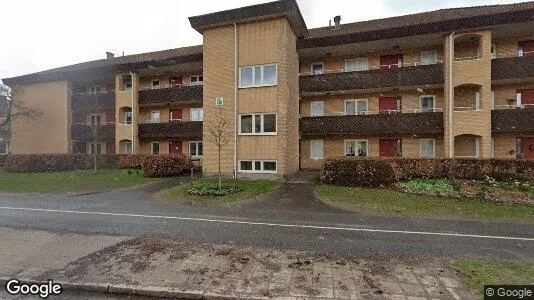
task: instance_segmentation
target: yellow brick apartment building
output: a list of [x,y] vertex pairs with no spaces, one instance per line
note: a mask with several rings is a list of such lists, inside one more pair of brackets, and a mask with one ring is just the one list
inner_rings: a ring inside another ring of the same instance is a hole
[[329,26],[311,29],[307,27],[295,0],[282,0],[189,18],[192,27],[203,35],[203,45],[119,57],[107,52],[107,58],[2,80],[13,89],[13,98],[42,111],[42,116],[35,120],[14,120],[10,127],[10,136],[1,140],[0,152],[21,153],[186,154],[201,161],[203,172],[209,174],[217,171],[217,147],[206,140],[206,128],[220,109],[231,126],[228,135],[230,142],[222,149],[222,171],[231,176],[288,176],[302,169],[318,169],[324,158],[334,156],[407,157],[461,157],[534,159],[534,2],[449,9],[354,23],[343,23],[338,15]]

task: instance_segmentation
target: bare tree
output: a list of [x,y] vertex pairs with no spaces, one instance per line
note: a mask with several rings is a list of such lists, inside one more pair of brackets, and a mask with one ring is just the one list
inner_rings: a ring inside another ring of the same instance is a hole
[[21,95],[23,91],[17,90],[13,91],[9,86],[3,85],[0,79],[0,126],[5,125],[9,125],[12,120],[19,118],[32,119],[36,119],[40,117],[42,113],[37,109],[26,106],[22,101],[14,99],[13,94]]
[[101,98],[101,92],[97,91],[91,93],[92,97],[91,97],[89,109],[85,112],[86,116],[89,116],[90,135],[90,149],[92,149],[93,165],[95,173],[98,169],[98,160],[97,145],[103,141],[107,135],[114,131],[113,127],[105,125],[105,120],[106,116],[103,114],[104,110],[103,108],[104,104]]
[[215,116],[208,122],[204,122],[204,127],[205,139],[216,146],[218,151],[218,187],[220,192],[222,187],[221,164],[221,150],[231,141],[232,137],[232,125],[231,120],[224,113],[222,107],[218,107],[215,112]]

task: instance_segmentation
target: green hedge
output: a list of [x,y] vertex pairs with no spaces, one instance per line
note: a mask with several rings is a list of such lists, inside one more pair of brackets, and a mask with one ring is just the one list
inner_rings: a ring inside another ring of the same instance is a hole
[[4,154],[0,154],[0,167],[1,169],[4,165],[8,155]]
[[326,182],[346,186],[351,186],[373,188],[383,186],[392,186],[395,182],[395,174],[391,165],[384,160],[377,159],[346,157],[341,157],[339,158],[329,158],[324,161],[321,177],[322,180]]
[[143,169],[143,175],[146,177],[167,177],[176,176],[190,170],[193,166],[191,159],[185,155],[180,154],[178,155],[157,155],[147,156],[143,161],[142,167]]
[[[64,171],[82,169],[89,169],[94,167],[93,156],[86,154],[11,154],[6,157],[4,164],[4,169],[9,172],[41,172]],[[97,161],[99,168],[104,168],[115,167],[117,163],[117,157],[114,155],[97,155]]]

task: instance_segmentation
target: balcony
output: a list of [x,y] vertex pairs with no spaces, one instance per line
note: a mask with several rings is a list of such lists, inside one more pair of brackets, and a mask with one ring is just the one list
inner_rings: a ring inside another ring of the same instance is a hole
[[442,64],[432,64],[430,65],[422,65],[398,68],[379,69],[363,71],[349,72],[331,73],[316,75],[308,75],[300,77],[300,93],[320,93],[340,91],[373,90],[378,90],[386,88],[390,88],[414,86],[441,85],[444,83],[443,70]]
[[491,111],[491,115],[492,129],[493,132],[534,132],[534,106],[533,108],[503,109],[495,110]]
[[199,121],[191,121],[189,122],[180,122],[158,123],[143,123],[139,124],[138,133],[139,139],[143,140],[152,139],[173,139],[171,138],[194,140],[202,140],[203,122]]
[[[93,141],[93,127],[90,125],[77,123],[79,124],[71,124],[71,138],[76,141],[87,142]],[[115,124],[111,124],[103,124],[98,126],[98,130],[97,139],[99,141],[115,141]]]
[[185,86],[179,85],[177,86],[155,89],[143,90],[139,91],[139,105],[156,104],[167,104],[180,102],[195,101],[203,101],[203,85],[193,85]]
[[423,112],[421,113],[406,113],[386,114],[364,115],[327,116],[321,117],[303,117],[300,121],[300,131],[302,136],[346,135],[390,136],[394,136],[406,134],[443,134],[444,130],[443,123],[443,112]]
[[80,111],[84,110],[107,109],[111,109],[115,107],[115,91],[110,91],[108,92],[95,93],[75,94],[71,95],[71,109]]
[[534,77],[534,57],[530,56],[516,56],[512,57],[508,57],[498,58],[492,60],[492,82],[501,81],[507,82],[505,81],[513,79],[532,78]]

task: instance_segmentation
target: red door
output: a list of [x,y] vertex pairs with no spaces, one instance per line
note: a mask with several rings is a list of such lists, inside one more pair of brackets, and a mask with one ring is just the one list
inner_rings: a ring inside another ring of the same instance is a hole
[[401,109],[401,99],[397,97],[381,97],[383,98],[379,98],[379,113],[382,114],[386,114],[399,112]]
[[520,46],[522,46],[523,50],[523,56],[527,56],[534,57],[534,41],[526,41],[524,42],[520,42]]
[[524,107],[534,109],[534,89],[529,89],[527,90],[521,90],[517,92],[521,93],[521,104],[526,106]]
[[380,57],[380,61],[381,69],[398,68],[400,64],[401,67],[402,65],[402,55],[386,55]]
[[182,142],[180,141],[169,141],[169,154],[182,154]]
[[534,138],[530,137],[532,138],[522,138],[521,143],[522,143],[521,148],[523,155],[524,158],[527,159],[534,159]]
[[397,146],[398,144],[397,139],[379,139],[379,151],[380,157],[396,157],[398,152],[397,150]]
[[112,142],[106,142],[106,154],[115,154],[115,144]]
[[182,109],[170,109],[169,112],[169,120],[172,122],[181,122],[182,120]]
[[177,76],[179,77],[169,77],[169,85],[173,86],[176,85],[181,85],[182,83],[182,76]]

